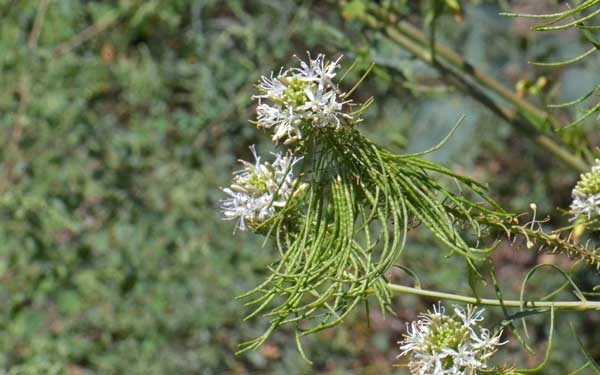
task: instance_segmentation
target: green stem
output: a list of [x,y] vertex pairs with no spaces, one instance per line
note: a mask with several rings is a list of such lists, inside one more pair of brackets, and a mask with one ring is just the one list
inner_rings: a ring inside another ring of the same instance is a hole
[[[455,80],[455,84],[507,122],[514,128],[529,138],[536,144],[550,153],[566,165],[580,172],[589,170],[587,163],[569,151],[566,146],[546,135],[542,134],[542,129],[548,125],[554,129],[562,127],[554,117],[525,100],[493,78],[471,65],[455,52],[438,44],[432,47],[427,36],[409,23],[404,21],[398,21],[395,15],[384,12],[377,8],[371,8],[375,15],[365,15],[364,20],[370,27],[380,30],[391,40],[421,60],[431,65],[446,75],[450,73]],[[513,106],[514,111],[502,105],[484,90],[494,94]],[[435,53],[431,53],[431,47]]]
[[477,298],[454,294],[434,291],[388,283],[387,286],[389,290],[396,292],[435,298],[442,300],[448,300],[484,306],[498,306],[527,309],[530,310],[534,309],[551,308],[558,310],[585,311],[594,310],[600,311],[600,301],[530,301],[508,300],[500,301],[496,299]]
[[[445,66],[441,60],[433,60],[431,53],[394,30],[388,27],[385,32],[389,37],[418,58],[435,66],[438,70],[451,75],[458,80],[460,85],[473,97],[511,125],[517,130],[528,137],[536,144],[545,149],[556,157],[566,165],[582,173],[590,170],[585,162],[571,153],[564,147],[551,138],[545,135],[540,133],[536,126],[532,124],[530,119],[532,116],[539,119],[536,114],[527,111],[517,112],[511,110],[501,105],[478,87],[462,77],[449,67]],[[486,87],[492,91],[498,92],[490,88],[497,86],[495,85]],[[504,87],[501,91],[508,92]],[[486,81],[494,81],[487,78]]]
[[[560,128],[559,122],[554,117],[525,100],[493,78],[470,64],[455,52],[439,44],[436,46],[437,54],[454,67],[459,69],[475,79],[474,80],[486,88],[492,91],[517,108],[522,112],[533,118],[538,125],[549,123],[555,128]],[[428,45],[427,37],[419,30],[407,22],[403,21],[395,24],[395,29],[400,33],[412,39],[421,44]]]

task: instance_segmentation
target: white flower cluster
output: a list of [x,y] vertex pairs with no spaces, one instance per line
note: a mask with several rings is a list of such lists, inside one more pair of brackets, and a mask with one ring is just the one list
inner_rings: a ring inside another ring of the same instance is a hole
[[300,161],[302,157],[293,157],[289,154],[283,155],[274,152],[275,160],[271,163],[261,163],[260,157],[256,153],[253,145],[251,149],[255,160],[254,164],[241,160],[244,168],[234,174],[233,181],[230,187],[222,190],[230,197],[222,202],[222,208],[225,218],[231,220],[238,219],[240,230],[246,230],[248,226],[255,227],[274,215],[277,209],[285,206],[289,198],[305,187],[298,185],[293,172],[294,165]]
[[300,68],[283,69],[275,76],[272,72],[270,77],[263,76],[258,86],[259,94],[252,97],[258,100],[256,126],[274,130],[273,142],[283,141],[287,146],[302,138],[302,130],[314,127],[320,128],[330,126],[340,127],[344,123],[351,123],[353,119],[351,115],[343,112],[343,106],[351,101],[340,100],[338,87],[333,81],[336,75],[339,59],[335,61],[325,61],[324,55],[319,54],[316,59],[309,58],[308,63],[300,60]]
[[573,201],[570,208],[573,216],[571,220],[574,220],[580,217],[585,217],[589,220],[594,216],[600,216],[600,161],[596,159],[596,165],[592,167],[591,171],[580,176],[580,179],[572,192]]
[[589,220],[594,214],[600,216],[600,193],[587,196],[578,194],[574,191],[573,197],[573,201],[571,205],[571,210],[573,214],[572,220],[574,220],[581,216],[586,216]]
[[[288,146],[303,138],[303,131],[331,126],[338,128],[345,125],[352,125],[354,121],[352,115],[344,112],[344,105],[351,102],[340,97],[339,89],[334,80],[340,59],[333,61],[326,61],[324,55],[320,54],[314,60],[308,55],[308,62],[300,61],[300,68],[281,69],[277,76],[272,73],[270,77],[262,77],[258,87],[259,93],[252,98],[258,100],[256,126],[273,130],[273,142],[282,142]],[[273,163],[262,163],[253,146],[252,152],[256,160],[255,165],[241,160],[244,169],[235,173],[230,187],[222,189],[229,197],[222,201],[221,208],[226,219],[239,220],[238,227],[242,230],[260,225],[286,205],[289,199],[307,188],[307,183],[299,184],[293,173],[293,166],[303,158],[292,157],[291,153],[281,154],[274,154],[276,158]]]
[[402,352],[399,356],[410,355],[409,369],[413,375],[476,375],[481,370],[488,368],[486,362],[496,351],[498,346],[506,342],[500,342],[501,331],[492,334],[489,330],[478,326],[483,319],[484,309],[477,309],[470,305],[466,309],[456,306],[454,308],[454,316],[445,315],[445,309],[439,305],[434,307],[434,311],[421,314],[419,319],[407,327],[407,333],[404,340],[400,343]]

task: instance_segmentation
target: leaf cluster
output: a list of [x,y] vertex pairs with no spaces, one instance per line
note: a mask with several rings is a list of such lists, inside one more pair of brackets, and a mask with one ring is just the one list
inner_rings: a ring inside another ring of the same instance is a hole
[[[578,29],[587,43],[592,46],[582,54],[562,61],[552,62],[531,62],[535,66],[559,68],[578,63],[591,55],[595,54],[600,47],[600,41],[597,37],[594,32],[600,30],[600,26],[589,23],[596,19],[600,12],[600,1],[596,0],[586,0],[561,12],[542,14],[502,13],[503,16],[529,18],[542,21],[533,27],[533,30],[540,32],[563,31],[574,29]],[[600,86],[597,87],[576,99],[568,102],[557,104],[552,104],[548,107],[557,109],[577,106],[585,102],[592,97],[598,94]],[[567,128],[578,125],[594,114],[600,111],[600,104],[596,104],[586,110],[577,119],[566,125]]]
[[[448,251],[448,255],[457,254],[462,256],[473,271],[477,273],[475,263],[485,260],[486,249],[477,249],[465,239],[446,205],[451,205],[475,231],[478,227],[472,218],[477,211],[502,216],[506,214],[485,194],[483,186],[473,180],[456,174],[450,170],[414,155],[396,155],[376,145],[356,130],[343,128],[337,129],[325,128],[314,132],[304,142],[304,174],[311,185],[301,203],[295,203],[265,223],[262,231],[275,236],[281,258],[272,266],[270,276],[260,285],[242,297],[254,297],[246,305],[257,307],[249,317],[262,313],[271,320],[270,327],[264,335],[242,345],[242,351],[257,348],[280,326],[295,325],[298,338],[340,324],[356,305],[373,295],[382,311],[389,309],[391,294],[387,287],[386,272],[397,262],[406,242],[408,231],[418,223],[424,226]],[[462,187],[478,194],[490,209],[440,185],[434,175],[449,177]],[[287,212],[294,212],[296,216],[289,218]]]

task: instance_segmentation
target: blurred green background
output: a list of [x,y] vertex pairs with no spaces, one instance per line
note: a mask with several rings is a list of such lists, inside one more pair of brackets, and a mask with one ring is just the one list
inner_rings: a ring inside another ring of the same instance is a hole
[[[235,297],[259,283],[276,256],[269,244],[262,246],[262,237],[249,233],[232,234],[234,224],[220,220],[219,201],[239,158],[250,159],[249,144],[258,143],[261,151],[271,150],[269,138],[252,126],[254,85],[261,75],[293,62],[292,55],[305,56],[306,51],[345,55],[344,68],[358,60],[358,67],[343,85],[350,85],[373,60],[378,66],[353,97],[357,102],[373,95],[377,102],[368,110],[362,130],[396,152],[425,150],[440,141],[463,113],[465,124],[432,159],[491,185],[491,194],[514,212],[523,212],[535,201],[542,216],[567,205],[577,174],[554,162],[474,101],[450,87],[434,71],[352,19],[332,3],[319,1],[267,0],[174,0],[168,1],[0,0],[0,309],[0,372],[15,374],[188,374],[405,373],[393,366],[405,323],[434,302],[399,295],[393,305],[399,316],[383,319],[378,311],[356,311],[345,324],[306,340],[306,353],[316,363],[311,367],[299,357],[290,331],[277,332],[260,350],[235,357],[236,345],[263,332],[265,320],[241,321],[249,311]],[[545,94],[567,99],[579,96],[597,78],[598,60],[559,71],[539,71],[526,64],[531,59],[574,55],[585,48],[577,36],[547,37],[532,34],[522,22],[497,16],[510,1],[465,1],[461,20],[448,14],[440,19],[440,39],[511,88],[521,79],[534,80],[547,73],[554,89],[531,99],[541,103]],[[468,290],[461,261],[441,258],[440,245],[416,230],[403,262],[421,272],[428,287],[452,291]],[[516,295],[526,268],[547,259],[508,243],[498,254],[499,274],[509,296]],[[534,365],[542,358],[547,326],[534,324],[531,341],[538,354],[522,359],[518,345],[507,346],[506,353],[522,365]],[[583,363],[574,344],[556,348],[549,373],[565,373]],[[573,316],[573,322],[589,326],[584,340],[599,341],[598,316]],[[404,1],[408,19],[420,24],[426,1]],[[542,0],[513,2],[522,7],[538,7]],[[558,332],[572,341],[567,323]],[[488,318],[496,324],[502,318],[497,311]],[[600,348],[592,346],[593,355],[600,355]],[[398,282],[410,282],[398,273]]]

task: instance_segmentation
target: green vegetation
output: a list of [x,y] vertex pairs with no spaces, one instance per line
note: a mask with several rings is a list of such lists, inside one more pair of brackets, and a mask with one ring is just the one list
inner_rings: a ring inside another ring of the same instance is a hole
[[[438,300],[401,295],[390,300],[397,317],[355,309],[342,325],[307,339],[304,348],[313,368],[298,355],[292,329],[281,329],[257,350],[235,356],[239,343],[262,335],[269,323],[264,318],[242,319],[252,311],[235,298],[265,280],[277,249],[257,234],[233,235],[234,224],[222,221],[218,206],[239,157],[251,161],[250,143],[271,151],[268,138],[248,122],[254,119],[252,96],[259,77],[288,63],[292,55],[311,51],[345,55],[341,65],[358,64],[344,83],[350,85],[375,62],[375,68],[354,95],[357,102],[375,98],[358,130],[396,153],[426,151],[444,138],[463,113],[465,122],[442,148],[427,158],[491,186],[490,196],[514,212],[523,212],[536,201],[540,218],[552,212],[555,225],[568,224],[568,216],[561,218],[555,207],[567,208],[578,174],[576,166],[594,159],[581,145],[598,144],[593,126],[572,127],[558,135],[527,106],[541,136],[522,135],[515,127],[530,120],[509,118],[512,101],[500,97],[508,112],[491,110],[448,75],[444,75],[405,48],[364,20],[367,9],[361,0],[340,7],[334,2],[279,0],[242,1],[142,0],[99,1],[53,0],[0,0],[0,298],[0,370],[13,374],[178,374],[360,372],[375,374],[406,370],[393,368],[405,322]],[[519,99],[538,107],[573,100],[597,85],[598,62],[590,56],[581,64],[560,69],[528,66],[527,60],[560,61],[565,55],[576,56],[589,48],[584,40],[569,34],[559,38],[530,32],[515,19],[499,16],[504,1],[465,1],[460,12],[449,5],[436,15],[438,42],[456,51],[508,88],[526,87]],[[438,257],[447,251],[425,230],[417,229],[409,234],[405,248],[406,264],[424,276],[423,288],[469,292],[464,261]],[[543,263],[544,256],[505,240],[496,255],[497,272],[508,298],[518,299],[523,277],[532,264]],[[586,361],[576,344],[555,348],[547,373],[571,372]],[[515,354],[515,359],[533,367],[543,358],[548,316],[535,317],[529,325],[529,343],[539,355],[530,363]],[[398,13],[417,26],[430,21],[429,1],[398,1]],[[571,318],[583,342],[599,342],[598,315],[588,314]],[[528,291],[541,296],[563,282],[561,275],[548,272],[546,284]],[[575,273],[580,284],[597,285],[597,274],[588,270]],[[576,107],[552,111],[557,120],[579,118]],[[554,340],[574,340],[568,323],[560,325]],[[414,280],[395,268],[391,279],[408,285]],[[567,269],[572,265],[565,256],[551,260]],[[591,346],[588,355],[599,358],[600,348]],[[542,75],[553,85],[534,85]],[[588,124],[598,122],[591,115],[582,121]],[[571,312],[556,317],[569,322]],[[523,351],[516,343],[508,353]]]

